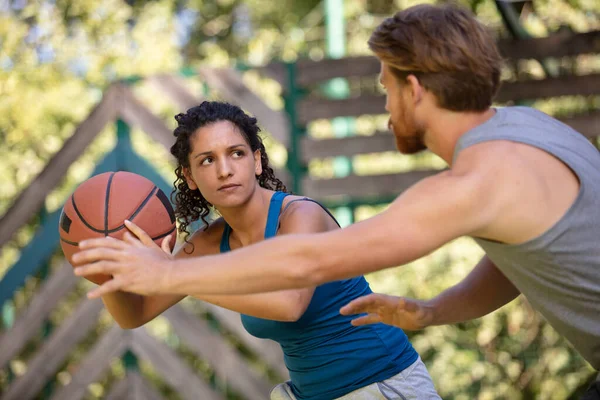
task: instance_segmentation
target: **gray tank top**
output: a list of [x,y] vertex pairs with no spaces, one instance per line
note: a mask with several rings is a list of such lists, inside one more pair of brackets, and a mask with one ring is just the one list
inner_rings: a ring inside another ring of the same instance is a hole
[[545,233],[523,244],[511,245],[475,238],[491,260],[558,332],[565,337],[596,370],[600,370],[600,152],[583,136],[569,127],[539,111],[525,107],[500,108],[490,120],[463,135],[457,144],[454,154],[454,159],[463,149],[478,143],[494,140],[508,140],[527,144],[541,149],[551,154],[569,166],[579,178],[580,189],[575,201],[563,217]]

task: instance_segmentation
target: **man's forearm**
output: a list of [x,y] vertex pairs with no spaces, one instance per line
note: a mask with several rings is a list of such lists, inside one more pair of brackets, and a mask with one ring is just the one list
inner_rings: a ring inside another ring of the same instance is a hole
[[464,280],[453,287],[448,289],[427,303],[433,310],[431,325],[437,325],[452,324],[479,318],[501,307],[516,298],[520,293],[516,287],[506,278],[488,258],[484,257]]
[[[316,235],[286,235],[275,239],[266,241],[244,248],[222,254],[187,258],[175,260],[172,265],[167,282],[166,292],[175,294],[200,293],[208,295],[229,294],[244,294],[315,286],[314,275],[310,272],[318,267],[322,267],[325,259],[319,257],[318,249],[310,244]],[[278,246],[272,246],[270,242],[277,240]]]

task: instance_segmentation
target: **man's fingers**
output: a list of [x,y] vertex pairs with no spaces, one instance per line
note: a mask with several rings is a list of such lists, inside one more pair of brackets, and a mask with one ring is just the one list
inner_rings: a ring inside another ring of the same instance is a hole
[[151,237],[143,230],[132,222],[126,219],[124,223],[127,228],[131,232],[146,246],[150,246],[154,243]]
[[83,265],[84,266],[76,267],[74,270],[75,275],[80,276],[87,276],[95,274],[100,274],[113,275],[117,272],[118,268],[117,264],[111,261],[100,261],[95,263]]
[[125,232],[123,236],[123,241],[133,246],[142,248],[146,246],[136,237],[131,233],[129,232]]
[[170,234],[163,239],[161,243],[161,248],[165,253],[170,254],[171,254],[170,243],[172,235]]
[[106,260],[115,261],[119,260],[121,254],[123,253],[118,249],[103,247],[101,248],[93,248],[85,250],[80,251],[74,254],[72,258],[73,263],[77,265],[89,264],[97,261],[101,261]]
[[378,295],[373,293],[353,300],[339,310],[342,315],[350,315],[362,313],[367,312],[378,304],[379,300]]
[[367,316],[363,316],[355,319],[351,321],[352,325],[355,326],[359,326],[377,323],[382,322],[382,317],[378,314],[368,314]]
[[90,299],[98,298],[106,294],[120,290],[121,286],[121,282],[117,279],[113,278],[88,293],[87,296]]
[[96,248],[105,248],[122,249],[127,246],[121,240],[108,236],[107,237],[97,238],[84,240],[79,243],[79,249],[84,250]]

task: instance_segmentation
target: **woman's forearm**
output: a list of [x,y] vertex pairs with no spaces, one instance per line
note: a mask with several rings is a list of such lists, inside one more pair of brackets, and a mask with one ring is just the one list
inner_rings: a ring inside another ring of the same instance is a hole
[[130,329],[138,327],[146,323],[143,320],[143,296],[131,293],[120,291],[107,294],[101,297],[106,308],[120,327],[124,329]]

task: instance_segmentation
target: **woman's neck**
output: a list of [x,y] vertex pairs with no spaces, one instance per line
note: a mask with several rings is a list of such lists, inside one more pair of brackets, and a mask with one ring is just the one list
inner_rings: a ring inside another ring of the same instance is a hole
[[239,207],[223,209],[217,209],[232,230],[232,236],[235,240],[240,242],[241,246],[245,246],[262,241],[264,237],[264,231],[268,216],[269,205],[273,192],[269,190],[259,187],[254,192],[248,201]]

